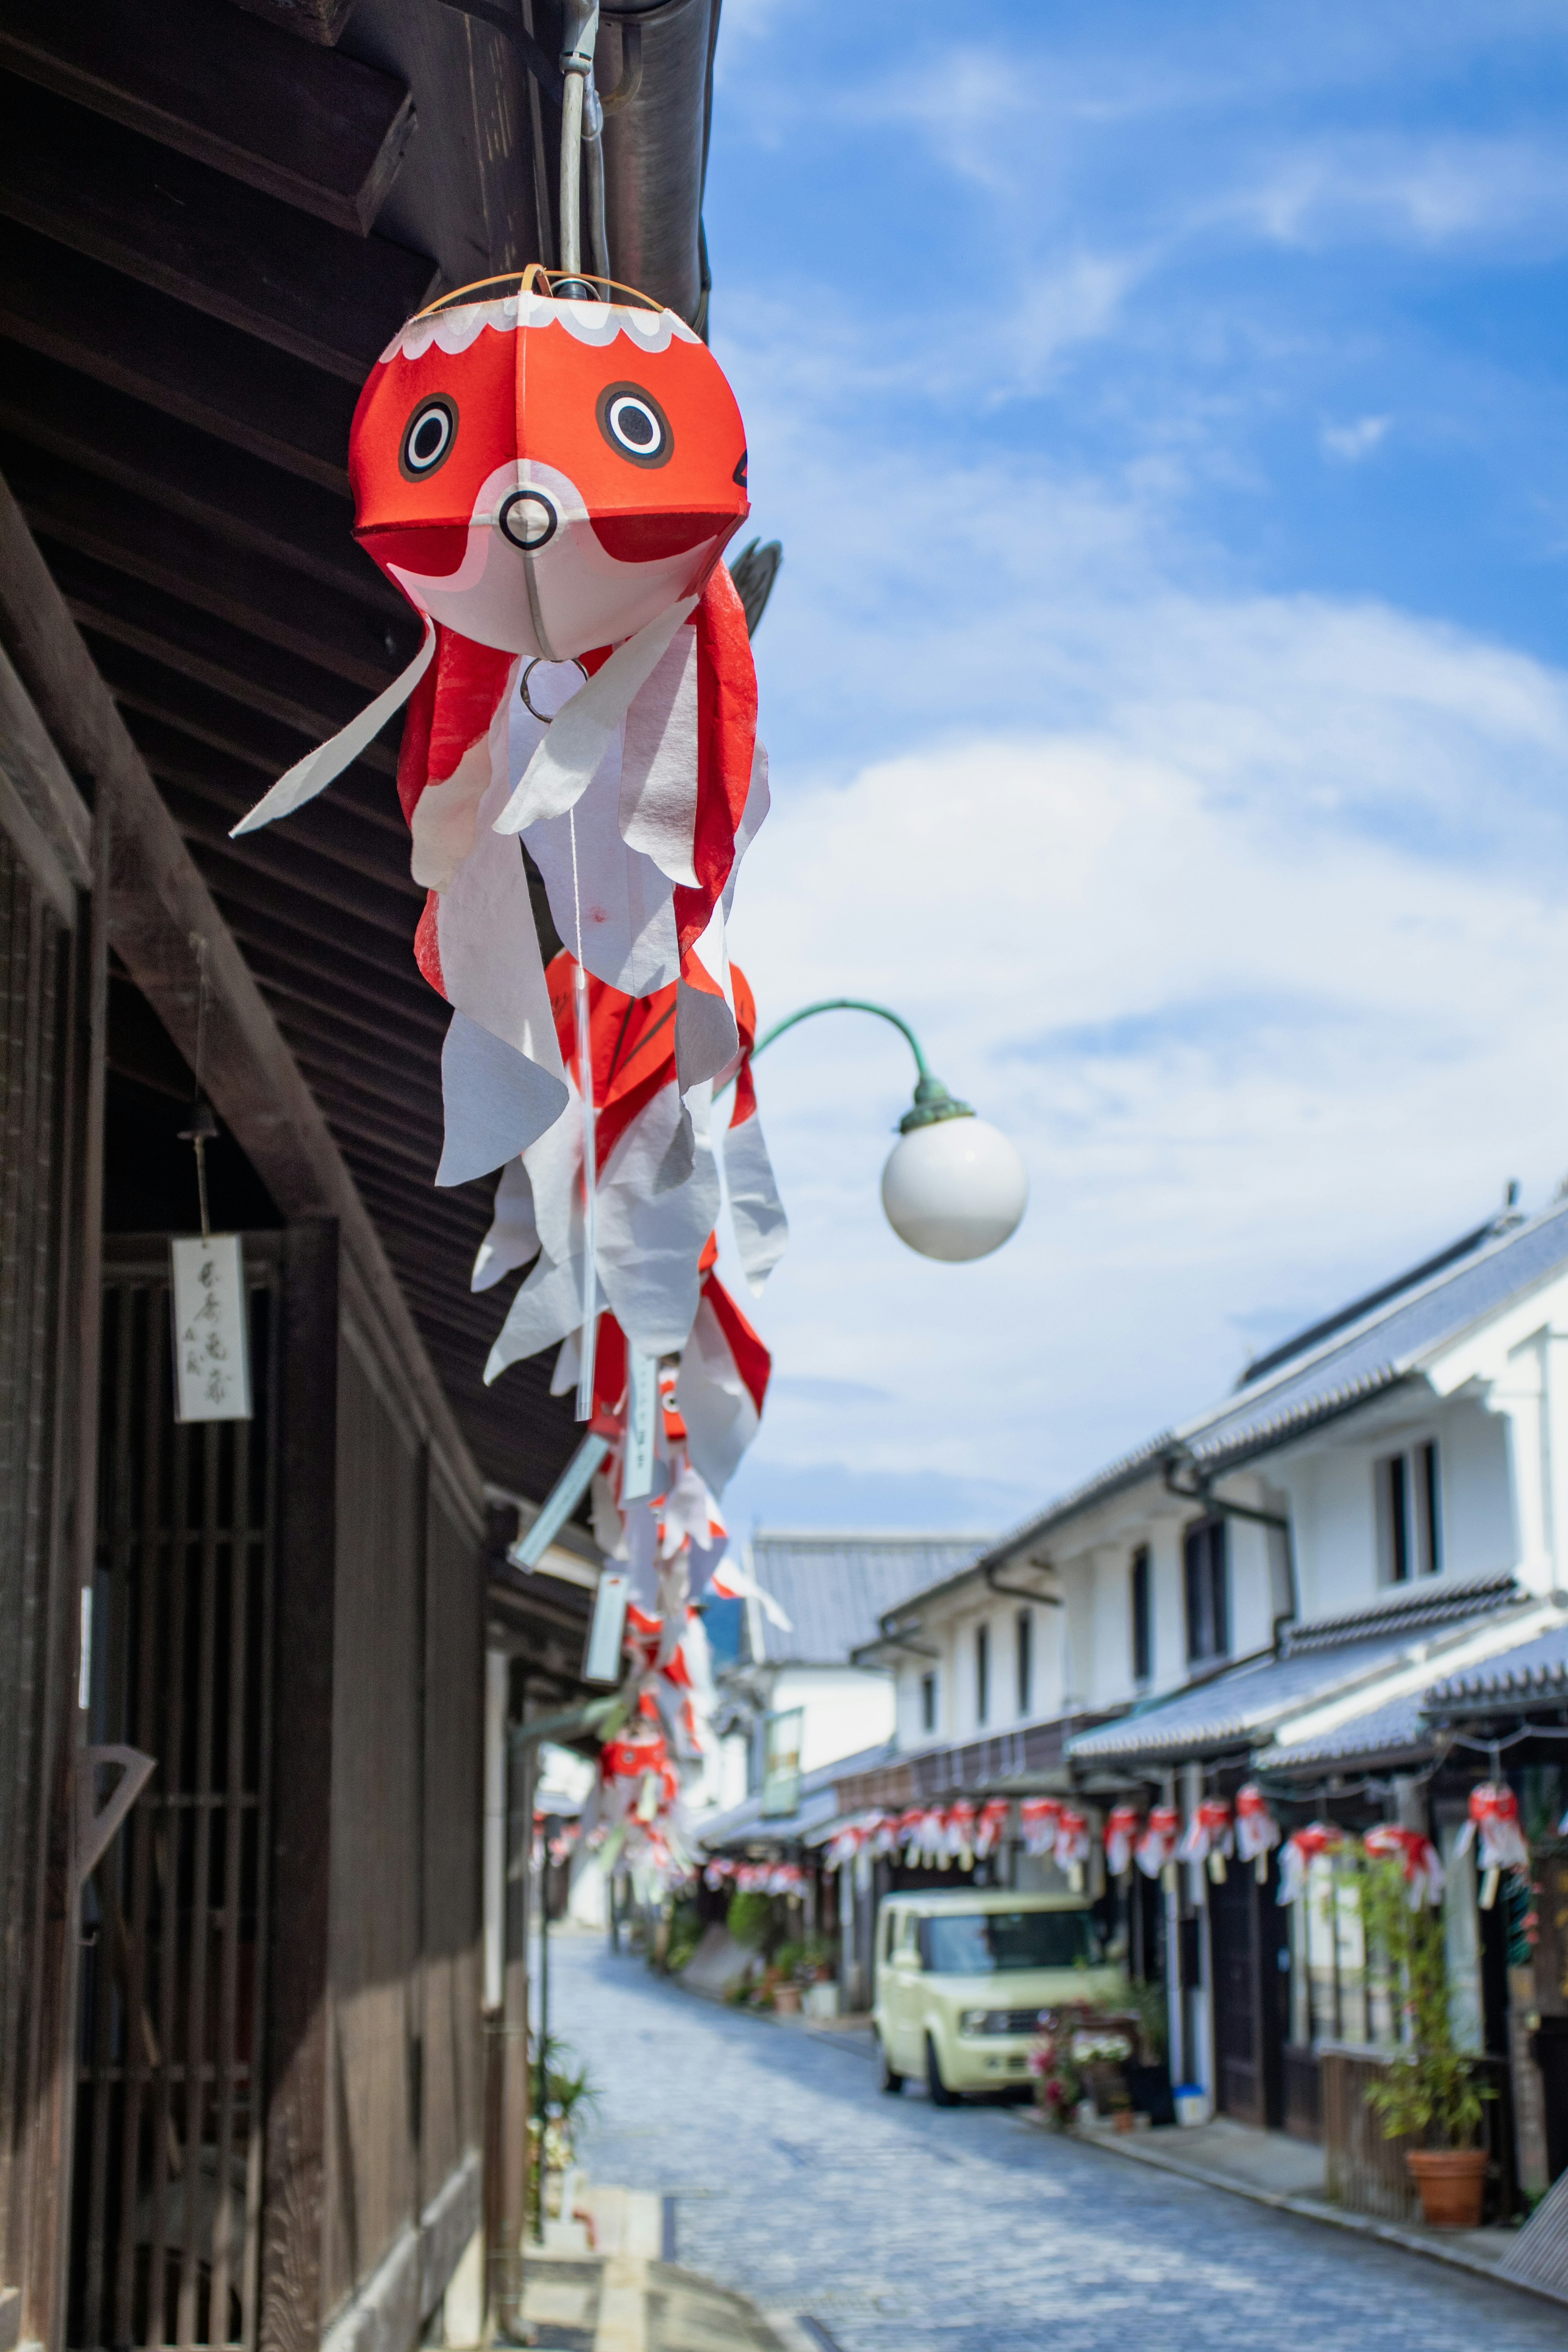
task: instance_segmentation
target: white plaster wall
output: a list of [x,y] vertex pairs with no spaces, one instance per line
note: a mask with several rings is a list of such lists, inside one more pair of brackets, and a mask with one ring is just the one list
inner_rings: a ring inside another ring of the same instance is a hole
[[1478,1400],[1458,1397],[1448,1402],[1436,1417],[1440,1472],[1444,1576],[1468,1578],[1513,1567],[1520,1549],[1511,1492],[1508,1422],[1502,1415],[1488,1412]]
[[847,1666],[843,1668],[788,1667],[780,1670],[773,1678],[772,1703],[773,1712],[804,1709],[801,1768],[804,1773],[891,1740],[895,1727],[896,1693],[892,1673]]

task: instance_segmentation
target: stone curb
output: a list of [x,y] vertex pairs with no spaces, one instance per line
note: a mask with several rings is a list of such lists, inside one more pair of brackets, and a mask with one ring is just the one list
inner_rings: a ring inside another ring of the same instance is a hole
[[[1478,2278],[1553,2303],[1561,2308],[1568,2305],[1568,2294],[1506,2274],[1497,2265],[1461,2248],[1450,2246],[1389,2221],[1356,2213],[1286,2192],[1270,2190],[1139,2145],[1137,2134],[1102,2137],[1075,2130],[1064,2135],[1076,2145],[1112,2154],[1318,2223],[1369,2237],[1470,2273]],[[1020,2116],[1022,2129],[1042,2128]]]

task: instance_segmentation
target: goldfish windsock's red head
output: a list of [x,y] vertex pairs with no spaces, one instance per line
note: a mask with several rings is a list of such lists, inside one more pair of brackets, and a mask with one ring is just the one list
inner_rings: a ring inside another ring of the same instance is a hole
[[562,300],[526,290],[437,309],[409,322],[377,365],[357,405],[349,448],[358,539],[419,609],[461,635],[503,651],[562,661],[623,640],[678,600],[698,593],[748,511],[744,433],[736,402],[719,366],[701,341],[671,311],[580,299]]

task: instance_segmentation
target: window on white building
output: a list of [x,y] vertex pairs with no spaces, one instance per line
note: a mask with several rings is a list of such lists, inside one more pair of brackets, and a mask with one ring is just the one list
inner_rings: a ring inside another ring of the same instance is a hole
[[1033,1612],[1024,1607],[1017,1613],[1016,1633],[1016,1696],[1018,1716],[1026,1718],[1033,1709]]
[[1140,1546],[1133,1552],[1131,1563],[1131,1628],[1132,1679],[1142,1685],[1152,1678],[1153,1664],[1151,1566],[1151,1557],[1148,1546]]
[[937,1727],[937,1678],[934,1671],[928,1671],[921,1676],[920,1694],[921,1728],[926,1732],[934,1732]]
[[1403,1453],[1379,1459],[1374,1465],[1380,1578],[1384,1583],[1399,1583],[1439,1571],[1441,1565],[1441,1523],[1438,1452],[1436,1441],[1426,1441]]
[[1184,1560],[1188,1661],[1198,1664],[1227,1656],[1230,1647],[1228,1591],[1227,1530],[1225,1519],[1216,1517],[1190,1526],[1184,1535]]
[[989,1624],[982,1623],[975,1628],[975,1719],[977,1724],[984,1725],[988,1721],[990,1696],[990,1654]]

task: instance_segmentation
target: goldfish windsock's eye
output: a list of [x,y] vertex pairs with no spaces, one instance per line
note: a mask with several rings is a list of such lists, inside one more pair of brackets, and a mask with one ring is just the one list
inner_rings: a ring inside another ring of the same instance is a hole
[[601,433],[613,450],[632,463],[647,468],[666,465],[673,451],[673,437],[667,416],[657,400],[642,387],[627,382],[606,386],[599,394],[595,412]]
[[423,399],[413,412],[405,427],[399,454],[399,467],[405,479],[416,480],[426,478],[440,467],[454,446],[458,419],[456,403],[447,395],[439,394]]

